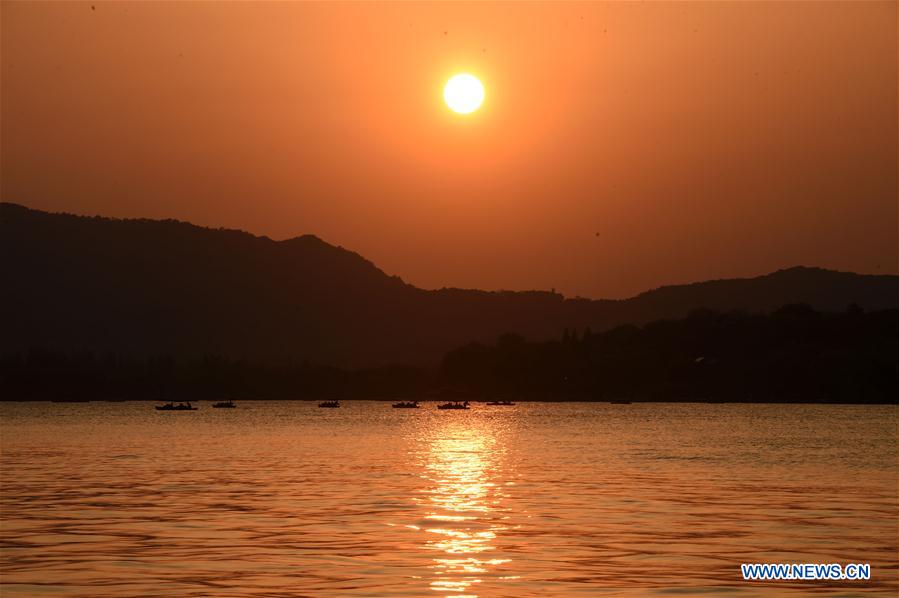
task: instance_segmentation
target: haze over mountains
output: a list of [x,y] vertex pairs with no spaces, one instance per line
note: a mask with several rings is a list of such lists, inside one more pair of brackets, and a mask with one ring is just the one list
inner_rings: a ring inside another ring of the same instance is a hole
[[308,235],[279,242],[238,231],[208,229],[177,221],[125,220],[47,213],[4,202],[0,206],[0,265],[4,289],[0,297],[3,320],[0,351],[7,353],[42,347],[142,355],[169,354],[176,356],[220,355],[276,363],[304,361],[349,366],[397,363],[434,364],[448,351],[473,340],[488,342],[510,330],[535,341],[559,337],[565,328],[599,331],[623,324],[682,317],[695,309],[770,311],[790,303],[806,303],[821,311],[843,311],[852,302],[867,310],[899,307],[899,276],[865,275],[799,267],[749,279],[722,280],[659,288],[625,300],[567,299],[550,291],[496,292],[456,289],[422,290],[386,274],[361,256]]

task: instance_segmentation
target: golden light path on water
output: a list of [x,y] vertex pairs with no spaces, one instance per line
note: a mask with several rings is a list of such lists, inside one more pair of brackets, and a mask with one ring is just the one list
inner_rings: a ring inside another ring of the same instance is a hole
[[505,531],[521,527],[511,523],[511,508],[503,502],[510,497],[508,489],[515,485],[515,472],[508,466],[506,445],[497,437],[503,432],[497,429],[496,420],[484,420],[452,415],[446,418],[439,418],[417,438],[419,450],[415,456],[422,486],[412,497],[420,517],[412,524],[387,523],[393,527],[401,525],[420,534],[416,538],[432,556],[429,568],[433,573],[428,585],[432,591],[456,598],[474,598],[486,573],[495,581],[508,581],[520,579],[518,575],[504,575],[496,569],[513,560],[505,556],[496,556],[496,541]]
[[430,584],[431,590],[464,596],[482,581],[479,576],[511,559],[491,558],[492,543],[508,526],[509,515],[504,513],[502,504],[505,484],[512,485],[511,481],[501,485],[491,479],[491,474],[504,455],[489,427],[453,421],[437,429],[435,437],[431,438],[423,478],[428,483],[422,504],[427,511],[422,528],[433,537],[425,545],[434,552],[434,578]]

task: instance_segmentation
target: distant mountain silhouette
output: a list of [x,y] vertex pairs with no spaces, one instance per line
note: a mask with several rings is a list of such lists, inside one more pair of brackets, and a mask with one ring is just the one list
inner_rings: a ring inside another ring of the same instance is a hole
[[388,275],[359,255],[309,235],[278,242],[239,231],[204,228],[177,221],[125,220],[48,213],[0,202],[0,269],[2,273],[0,353],[18,352],[38,347],[136,355],[170,354],[177,356],[221,355],[266,362],[315,362],[350,366],[398,363],[435,364],[450,350],[471,341],[491,342],[501,333],[512,330],[536,341],[559,337],[562,330],[590,327],[595,333],[623,324],[683,317],[696,308],[766,312],[787,304],[805,303],[820,311],[842,311],[852,302],[868,310],[899,307],[899,276],[869,276],[799,266],[752,279],[722,280],[659,288],[625,300],[566,299],[551,291],[491,292],[458,289],[422,290]]

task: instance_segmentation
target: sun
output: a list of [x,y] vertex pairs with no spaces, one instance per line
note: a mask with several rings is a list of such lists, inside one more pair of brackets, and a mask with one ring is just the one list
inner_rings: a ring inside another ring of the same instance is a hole
[[453,76],[447,82],[444,88],[444,99],[448,107],[455,112],[461,114],[469,114],[480,108],[485,96],[484,87],[479,79],[473,75],[466,73],[462,73]]

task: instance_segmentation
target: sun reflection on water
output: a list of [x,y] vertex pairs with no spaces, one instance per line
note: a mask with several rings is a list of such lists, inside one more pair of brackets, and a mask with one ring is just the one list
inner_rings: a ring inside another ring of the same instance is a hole
[[435,428],[427,439],[423,476],[426,483],[422,505],[426,512],[419,527],[429,536],[425,542],[426,548],[437,553],[433,558],[434,579],[429,583],[432,590],[457,598],[472,596],[483,577],[499,565],[509,562],[506,558],[491,558],[497,535],[508,527],[502,503],[505,496],[503,487],[495,481],[503,456],[503,449],[491,426],[469,420],[450,422]]

